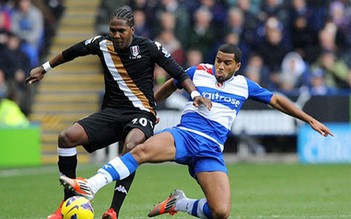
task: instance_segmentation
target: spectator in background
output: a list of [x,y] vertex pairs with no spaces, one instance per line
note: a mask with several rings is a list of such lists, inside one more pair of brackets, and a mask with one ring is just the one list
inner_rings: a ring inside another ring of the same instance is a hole
[[[227,22],[227,26],[226,28],[227,32],[225,36],[223,37],[223,41],[218,41],[212,53],[214,57],[219,46],[224,43],[228,43],[238,45],[241,50],[246,54],[250,54],[251,46],[253,43],[254,39],[254,35],[255,29],[248,29],[250,28],[245,19],[246,19],[242,10],[238,8],[234,7],[233,7],[228,10]],[[248,57],[244,57],[242,60],[242,68],[244,69],[247,63],[247,61]]]
[[185,53],[182,45],[180,41],[176,36],[175,34],[176,24],[176,18],[172,13],[165,11],[163,11],[159,13],[158,21],[160,29],[157,32],[156,41],[159,41],[161,44],[166,43],[165,47],[171,54],[178,63],[183,66],[185,62]]
[[244,24],[245,22],[245,18],[243,12],[239,8],[233,7],[228,10],[228,13],[226,25],[226,30],[229,32],[235,33],[239,36],[243,36],[243,35],[245,28]]
[[267,20],[271,17],[277,17],[277,19],[281,21],[283,26],[286,27],[287,27],[289,19],[289,14],[285,4],[284,6],[284,1],[280,0],[264,0],[261,6],[261,8],[258,14],[258,18],[262,21],[260,22],[264,22]]
[[0,126],[24,126],[29,125],[29,121],[18,105],[13,99],[16,92],[12,84],[7,79],[6,81],[5,72],[0,68]]
[[187,45],[200,50],[204,58],[204,62],[209,63],[213,62],[213,59],[208,59],[206,58],[208,53],[211,49],[211,45],[212,45],[219,40],[220,40],[216,34],[216,30],[213,25],[212,20],[213,16],[209,10],[205,7],[199,7],[201,8],[197,9],[194,15],[194,22],[193,27],[190,31],[190,36],[188,40],[188,44]]
[[42,42],[39,49],[39,58],[46,56],[49,51],[49,49],[51,46],[53,37],[55,36],[58,27],[59,27],[58,23],[62,16],[65,9],[64,0],[32,0],[33,5],[35,5],[43,14],[44,23],[43,34]]
[[338,48],[336,44],[336,36],[337,28],[335,24],[329,21],[327,22],[326,22],[324,27],[322,28],[318,34],[319,51],[317,52],[316,56],[318,56],[322,51],[327,50],[331,51],[337,54],[338,50]]
[[269,79],[272,83],[273,87],[269,87],[269,89],[277,89],[279,86],[279,73],[281,69],[281,65],[283,58],[290,50],[290,46],[283,42],[283,27],[279,20],[275,17],[271,17],[266,21],[265,26],[265,32],[263,41],[256,46],[257,51],[263,59],[264,63],[269,69],[269,76],[268,74]]
[[40,45],[43,44],[42,39],[43,41],[44,27],[43,13],[36,7],[32,4],[31,0],[15,0],[14,8],[11,19],[12,19],[13,29],[12,27],[13,32],[23,40],[22,49],[27,53],[30,58],[31,63],[31,67],[37,66],[39,62],[39,53]]
[[312,64],[312,68],[313,70],[317,68],[321,69],[323,72],[325,79],[326,86],[333,88],[346,89],[350,90],[351,86],[351,85],[348,80],[349,80],[350,75],[349,77],[350,72],[347,65],[346,64],[343,60],[337,57],[333,51],[329,50],[323,50],[316,62]]
[[310,7],[308,7],[306,0],[294,0],[290,2],[289,18],[290,22],[289,23],[290,38],[292,43],[292,47],[307,61],[312,63],[315,52],[316,54],[316,49],[318,46],[318,41],[317,32],[313,30],[311,26],[312,22],[311,20],[313,13]]
[[315,68],[311,73],[309,91],[311,95],[318,96],[332,95],[336,93],[336,89],[334,87],[334,89],[326,85],[324,77],[324,71],[320,68]]
[[270,86],[270,82],[268,79],[269,70],[268,69],[264,64],[262,57],[258,54],[256,53],[252,53],[248,59],[248,63],[244,70],[243,69],[243,74],[251,80],[256,81],[254,82],[258,83],[264,87],[272,87]]
[[346,3],[343,2],[339,0],[339,1],[332,1],[329,7],[329,14],[331,22],[333,22],[336,26],[337,30],[336,31],[335,41],[337,45],[339,52],[341,58],[345,61],[347,65],[351,68],[351,6],[349,9],[350,11],[348,15],[346,12],[347,8],[346,7]]
[[[125,1],[125,0],[123,1],[130,7],[132,11],[140,10],[144,12],[145,14],[146,22],[149,24],[154,24],[157,22],[156,13],[160,5],[159,4],[159,0],[156,1],[152,0],[129,0]],[[120,1],[116,1],[106,0],[107,1],[115,2],[119,2]],[[151,31],[154,32],[154,30]]]
[[203,56],[200,50],[199,50],[195,48],[191,48],[186,51],[186,60],[185,67],[188,68],[188,67],[195,66],[203,62]]
[[0,100],[2,96],[3,97],[7,97],[7,95],[9,91],[9,86],[7,81],[5,77],[5,73],[0,67]]
[[280,77],[280,82],[279,86],[282,92],[289,95],[297,95],[301,92],[307,90],[309,83],[310,79],[309,78],[310,74],[309,70],[309,66],[303,59],[299,53],[294,51],[286,54],[282,62]]
[[8,0],[0,0],[0,29],[6,30],[7,31],[11,31],[11,10],[7,5]]
[[185,53],[179,40],[176,38],[172,29],[163,29],[156,38],[155,40],[162,44],[176,61],[182,66],[185,64]]
[[27,74],[29,75],[30,66],[29,65],[29,59],[26,54],[18,49],[19,42],[20,40],[10,32],[4,31],[0,31],[0,56],[1,54],[0,63],[0,71],[2,72],[4,79],[11,89],[9,89],[6,98],[7,98],[17,103],[25,114],[28,115],[30,109],[29,105],[24,104],[30,101],[29,94],[30,92],[25,88],[24,84],[24,80]]
[[317,33],[322,29],[327,19],[328,14],[327,9],[330,2],[331,1],[321,0],[308,0],[308,6],[311,10],[312,11],[312,15],[310,20],[312,29]]
[[25,78],[29,76],[30,68],[30,61],[26,53],[20,50],[21,41],[18,36],[12,33],[9,33],[8,46],[9,50],[13,52],[13,53],[16,57],[18,66],[13,78],[13,81],[16,91],[17,102],[19,106],[25,115],[29,115],[31,111],[32,95],[32,87],[25,86]]
[[242,42],[243,42],[251,46],[253,45],[256,38],[256,29],[259,23],[258,17],[252,12],[251,0],[237,0],[236,6],[235,7],[241,10],[243,15],[244,25],[243,23],[244,30],[240,37]]
[[29,121],[25,115],[22,112],[17,104],[13,101],[4,97],[0,96],[0,126],[15,127],[21,126],[19,127],[27,126],[29,125]]
[[156,32],[155,30],[156,35],[160,35],[158,34],[163,30],[168,29],[174,31],[175,31],[176,25],[176,19],[174,15],[174,14],[171,13],[166,11],[161,11],[158,13],[157,22],[158,24],[156,28],[155,29],[157,28]]
[[213,17],[212,22],[216,30],[217,36],[218,38],[222,38],[226,32],[225,29],[226,26],[227,10],[221,1],[215,0],[199,0],[200,4],[199,8],[200,7],[206,7],[211,13]]
[[180,4],[177,0],[160,0],[160,9],[155,13],[159,20],[161,18],[159,17],[162,13],[163,12],[167,12],[171,14],[175,17],[175,22],[174,33],[176,37],[181,43],[183,45],[187,45],[188,41],[188,33],[190,30],[190,18],[188,9],[184,4]]
[[135,29],[135,34],[141,36],[148,38],[151,38],[152,34],[152,31],[146,19],[146,15],[144,11],[138,9],[134,11]]
[[13,51],[10,50],[8,46],[9,38],[9,34],[8,32],[4,30],[0,30],[0,56],[1,54],[0,63],[0,69],[4,72],[5,76],[5,79],[9,81],[14,79],[15,74],[18,69],[19,63],[18,64],[19,61]]
[[[238,7],[244,11],[246,11],[247,10],[243,10],[242,6],[239,6],[243,3],[248,5],[249,5],[249,9],[253,14],[257,14],[260,10],[262,2],[262,0],[225,0],[227,6],[228,5],[230,7]],[[241,3],[239,2],[243,2]],[[245,7],[247,7],[246,5]]]

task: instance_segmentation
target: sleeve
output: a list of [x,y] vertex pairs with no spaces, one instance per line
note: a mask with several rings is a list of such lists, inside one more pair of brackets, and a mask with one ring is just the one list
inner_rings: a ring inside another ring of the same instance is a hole
[[151,55],[154,55],[153,59],[155,59],[157,64],[161,67],[173,78],[181,83],[186,79],[189,78],[189,77],[181,66],[176,62],[168,51],[158,42],[152,42],[150,47]]
[[[196,68],[197,70],[197,66],[191,66],[193,67],[189,67],[186,71],[186,72],[192,81]],[[180,84],[178,80],[174,80],[174,82],[178,89],[182,89],[181,82]]]
[[248,85],[248,92],[249,94],[248,99],[250,99],[267,104],[270,102],[273,95],[273,93],[265,88],[262,87],[257,83],[247,78],[246,78]]
[[82,41],[68,48],[62,52],[62,54],[65,60],[68,61],[72,60],[80,56],[85,56],[91,54],[97,54],[97,51],[99,47],[99,41],[98,39],[102,36],[97,36],[90,39]]

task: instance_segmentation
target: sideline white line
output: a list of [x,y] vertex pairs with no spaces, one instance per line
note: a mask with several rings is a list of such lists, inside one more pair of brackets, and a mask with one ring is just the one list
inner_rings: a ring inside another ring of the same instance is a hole
[[[26,167],[21,168],[5,169],[0,169],[0,178],[11,177],[16,176],[37,175],[51,173],[58,173],[58,166],[56,165],[44,166],[32,167],[24,168]],[[98,164],[82,164],[77,167],[77,170],[82,170],[89,169],[95,166],[96,170],[102,165]]]
[[56,166],[46,166],[42,167],[38,167],[24,168],[12,169],[0,170],[0,178],[11,177],[15,176],[34,175],[38,175],[42,174],[58,172],[58,167]]

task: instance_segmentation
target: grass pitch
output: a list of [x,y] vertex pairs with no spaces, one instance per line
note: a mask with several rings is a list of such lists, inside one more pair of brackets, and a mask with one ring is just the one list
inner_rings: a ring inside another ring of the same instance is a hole
[[[317,219],[342,219],[351,218],[351,164],[317,165],[285,164],[252,164],[236,163],[227,165],[228,167],[232,190],[232,209],[230,218],[237,219],[302,219],[306,218]],[[62,197],[62,188],[58,182],[57,166],[38,167],[13,169],[0,169],[0,219],[38,219],[45,218],[56,209]],[[182,189],[190,198],[203,198],[202,191],[193,179],[187,174],[187,167],[175,164],[168,163],[164,164],[152,164],[144,165],[139,168],[133,185],[120,214],[120,218],[147,218],[147,213],[156,203],[164,200],[176,188]],[[114,183],[100,190],[92,204],[95,210],[95,218],[101,218],[102,213],[108,208],[111,200]],[[78,175],[84,177],[92,176],[100,165],[79,165],[78,170]],[[193,218],[185,213],[178,213],[171,219]],[[169,214],[157,218],[170,218]]]

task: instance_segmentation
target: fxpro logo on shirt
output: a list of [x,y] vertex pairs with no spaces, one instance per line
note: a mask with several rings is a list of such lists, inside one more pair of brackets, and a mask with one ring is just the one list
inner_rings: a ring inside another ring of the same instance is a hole
[[230,104],[236,108],[239,107],[241,102],[237,99],[229,96],[229,95],[220,94],[219,92],[213,92],[215,93],[209,92],[202,92],[202,96],[211,100],[215,102],[222,103]]

